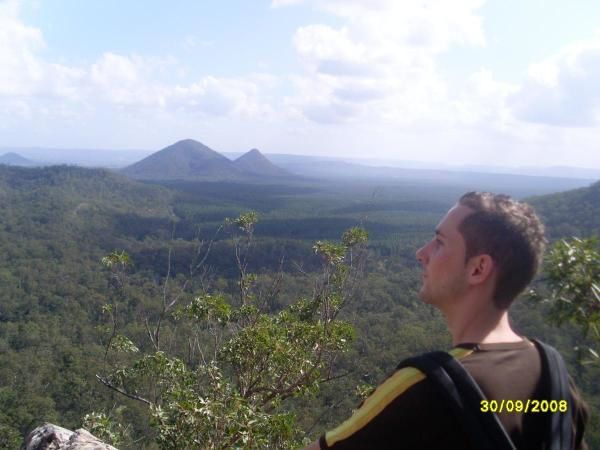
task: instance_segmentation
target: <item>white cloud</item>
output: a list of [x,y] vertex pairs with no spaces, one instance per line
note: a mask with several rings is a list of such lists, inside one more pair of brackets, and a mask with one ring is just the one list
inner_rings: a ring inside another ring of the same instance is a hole
[[[325,25],[309,25],[298,29],[295,34],[294,39],[294,45],[301,57],[305,58],[307,62],[320,64],[329,62],[360,66],[365,65],[368,61],[367,46],[355,43],[349,37],[348,29],[344,28],[337,30]],[[316,69],[321,69],[317,65]]]
[[[313,0],[315,7],[335,15],[344,22],[342,26],[308,24],[297,29],[293,37],[293,44],[303,64],[304,72],[291,78],[294,92],[282,100],[277,99],[274,77],[250,75],[231,77],[204,76],[185,84],[173,84],[165,74],[182,70],[181,64],[172,58],[161,58],[105,52],[87,66],[71,66],[45,61],[41,52],[45,44],[40,30],[26,26],[19,18],[17,1],[9,0],[0,12],[0,62],[4,62],[0,87],[0,95],[5,95],[3,111],[19,111],[22,116],[51,115],[69,116],[68,111],[85,113],[91,120],[94,113],[104,116],[115,114],[164,117],[185,115],[210,117],[247,118],[285,122],[301,119],[323,124],[366,123],[382,123],[405,127],[420,121],[442,120],[453,115],[453,106],[446,81],[436,66],[436,56],[453,45],[483,45],[484,37],[477,11],[481,1],[460,0],[449,6],[439,0],[429,3],[422,1],[399,2],[388,0],[355,1]],[[273,8],[287,6],[301,1],[272,1]],[[182,44],[192,46],[199,42],[189,34]]]
[[235,115],[247,116],[268,114],[269,107],[261,104],[261,86],[267,86],[273,81],[267,77],[253,76],[234,78],[205,77],[184,86],[160,82],[161,76],[174,67],[177,62],[174,58],[145,57],[107,52],[101,55],[89,66],[70,66],[46,61],[42,56],[41,50],[46,46],[40,29],[25,25],[19,17],[19,2],[15,0],[0,1],[0,97],[0,112],[5,118],[13,114],[31,120],[37,115],[47,117],[55,110],[56,116],[65,117],[65,108],[71,107],[72,113],[110,108],[134,110],[169,110],[173,112],[183,110],[216,116]]
[[529,77],[518,92],[510,98],[510,104],[516,117],[524,121],[529,122],[569,127],[573,126],[577,127],[598,125],[600,118],[600,35],[593,39],[571,45],[561,50],[555,55],[543,61],[531,65],[529,69]]
[[439,118],[441,110],[448,110],[450,104],[446,82],[436,66],[436,57],[452,45],[485,45],[481,19],[476,13],[482,2],[478,0],[464,0],[453,2],[435,1],[431,2],[379,0],[364,1],[352,0],[313,0],[311,4],[342,19],[344,24],[336,28],[327,25],[317,24],[300,27],[292,40],[305,69],[302,83],[296,83],[300,88],[295,96],[287,99],[287,104],[303,112],[305,117],[316,122],[331,123],[332,116],[336,122],[367,120],[397,121],[404,125],[418,120]]
[[450,2],[442,0],[427,1],[423,0],[373,0],[369,1],[353,0],[320,0],[319,4],[322,8],[347,19],[357,30],[386,47],[394,47],[401,46],[416,47],[422,50],[436,52],[442,51],[455,44],[468,45],[485,45],[485,40],[481,17],[475,13],[484,3],[479,0],[457,0]]
[[32,90],[32,86],[43,77],[43,68],[35,55],[45,44],[41,33],[38,29],[27,26],[18,20],[19,6],[18,1],[8,0],[0,3],[0,68],[0,95],[28,95]]
[[253,116],[267,112],[266,106],[261,105],[260,96],[260,88],[257,82],[244,79],[227,78],[219,78],[208,76],[188,86],[176,87],[171,94],[170,102],[177,108],[182,108],[194,111],[199,111],[206,114],[220,116],[230,115]]
[[[386,46],[409,45],[440,52],[453,44],[485,46],[485,38],[481,16],[476,13],[485,0],[454,0],[450,2],[442,0],[307,0],[305,2],[344,19],[353,30],[360,32],[362,36],[371,41],[377,40]],[[283,6],[303,3],[302,0],[290,1],[274,0],[271,6]]]
[[132,84],[138,80],[138,64],[129,58],[112,53],[104,53],[98,61],[91,66],[91,81],[98,84],[108,86],[115,84],[128,85]]
[[463,88],[454,101],[455,120],[459,123],[472,126],[479,125],[504,127],[507,123],[512,126],[514,121],[510,109],[507,105],[507,99],[518,90],[518,86],[495,79],[491,71],[485,68],[481,68],[469,76]]
[[[32,117],[36,109],[30,100],[34,98],[40,98],[46,101],[53,99],[62,99],[73,100],[81,98],[81,82],[85,75],[85,70],[45,61],[39,55],[46,45],[40,30],[26,25],[19,19],[19,2],[14,0],[7,0],[0,3],[0,68],[0,102],[4,103],[2,111],[14,110],[24,117]],[[19,105],[15,110],[14,105]]]
[[168,59],[164,60],[143,58],[139,56],[126,56],[108,52],[100,56],[97,61],[90,66],[89,73],[84,90],[89,102],[96,103],[100,101],[120,107],[135,108],[161,108],[165,107],[169,96],[172,89],[156,81],[156,77],[164,66],[170,66],[172,61]]
[[159,109],[170,113],[187,112],[219,117],[230,116],[254,117],[269,114],[270,108],[262,102],[262,86],[269,86],[272,80],[268,77],[254,76],[238,77],[222,77],[206,76],[185,85],[172,85],[158,82],[155,72],[161,70],[157,62],[149,63],[147,59],[105,53],[96,64],[92,65],[90,78],[93,85],[91,95],[101,94],[105,101],[118,106],[141,109]]

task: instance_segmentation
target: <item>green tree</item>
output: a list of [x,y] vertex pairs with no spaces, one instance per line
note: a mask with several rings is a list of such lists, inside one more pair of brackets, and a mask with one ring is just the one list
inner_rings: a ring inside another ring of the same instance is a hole
[[[568,322],[573,322],[581,328],[586,336],[592,337],[596,342],[600,343],[600,249],[596,238],[581,239],[576,238],[556,242],[546,258],[544,266],[545,279],[548,293],[545,295],[533,290],[529,293],[535,301],[541,301],[550,305],[550,320],[558,325]],[[589,352],[598,361],[598,352],[590,347]]]
[[[118,393],[147,405],[159,447],[166,449],[196,448],[211,449],[248,448],[290,448],[301,444],[303,437],[285,403],[286,399],[316,393],[321,383],[335,378],[334,365],[339,355],[349,349],[354,336],[354,329],[350,324],[337,319],[340,309],[356,291],[356,281],[365,262],[367,233],[362,229],[354,228],[345,233],[341,243],[317,242],[313,250],[322,258],[323,270],[315,281],[314,295],[309,298],[300,298],[279,312],[271,313],[258,299],[253,288],[258,277],[248,272],[248,252],[252,245],[253,233],[257,218],[255,213],[246,213],[228,223],[236,226],[241,235],[234,238],[235,258],[239,273],[239,299],[219,292],[200,292],[185,304],[164,310],[161,318],[163,325],[187,331],[185,338],[189,342],[187,355],[177,354],[156,346],[156,340],[149,331],[152,342],[151,351],[136,353],[143,346],[117,334],[113,325],[107,352],[127,353],[129,359],[113,358],[120,363],[107,373],[97,376],[103,384]],[[101,429],[110,430],[111,426],[104,416],[98,416]],[[123,268],[121,254],[112,253],[120,257],[107,259]]]

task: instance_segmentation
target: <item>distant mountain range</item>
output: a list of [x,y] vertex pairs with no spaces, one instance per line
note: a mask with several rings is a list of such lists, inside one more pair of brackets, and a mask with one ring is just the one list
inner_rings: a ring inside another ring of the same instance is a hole
[[569,177],[565,169],[565,176],[513,174],[509,171],[505,172],[491,170],[486,172],[483,168],[479,171],[463,169],[459,171],[459,166],[442,168],[410,168],[386,166],[372,166],[349,162],[340,159],[313,156],[270,154],[270,159],[279,166],[297,175],[317,179],[370,183],[385,184],[400,184],[428,183],[451,186],[460,186],[465,192],[473,190],[484,190],[505,193],[518,198],[574,189],[589,185],[600,178],[600,170],[591,169],[587,172],[581,172],[577,177],[574,172],[578,169],[572,169],[573,178]]
[[[600,168],[590,168],[563,166],[520,166],[516,167],[489,165],[456,165],[439,162],[424,162],[405,160],[381,159],[366,159],[305,155],[297,155],[277,153],[268,153],[269,160],[275,164],[293,173],[308,176],[346,177],[377,178],[395,173],[401,175],[407,171],[420,172],[418,171],[461,173],[488,173],[500,175],[519,175],[541,177],[583,179],[587,181],[600,179]],[[241,153],[235,152],[224,152],[223,154],[229,158],[237,158]]]
[[8,152],[0,156],[0,164],[29,167],[38,165],[37,163],[22,156],[16,153],[12,152]]
[[260,177],[286,177],[293,176],[288,172],[274,165],[258,149],[253,149],[233,161],[199,142],[191,139],[185,139],[177,142],[121,170],[123,174],[132,178],[144,180],[191,180],[214,181],[242,181]]
[[[467,189],[494,189],[517,195],[538,195],[586,186],[600,178],[600,168],[554,167],[459,166],[442,163],[429,163],[401,160],[355,159],[333,157],[269,153],[267,158],[257,150],[245,153],[217,152],[199,142],[187,139],[152,154],[147,150],[68,149],[52,148],[21,148],[17,151],[21,157],[29,158],[32,165],[49,165],[62,164],[120,169],[131,178],[154,180],[171,180],[175,179],[209,181],[268,181],[278,178],[282,181],[295,177],[305,179],[376,182],[407,182],[427,180],[435,182],[459,184]],[[538,191],[522,190],[523,186],[539,186]],[[14,148],[0,148],[0,152],[5,151],[15,152]],[[20,163],[10,160],[1,163],[14,165]],[[161,152],[174,148],[174,152],[166,152],[166,156]],[[192,151],[193,146],[201,151]]]

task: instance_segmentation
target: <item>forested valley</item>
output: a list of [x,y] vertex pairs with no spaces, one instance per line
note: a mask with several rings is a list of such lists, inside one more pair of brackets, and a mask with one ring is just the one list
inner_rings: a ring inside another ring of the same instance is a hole
[[[222,444],[211,448],[289,447],[307,442],[347,418],[368,390],[384,379],[403,358],[424,351],[450,347],[450,338],[438,313],[418,300],[420,270],[413,254],[431,236],[437,222],[462,193],[477,187],[397,180],[328,182],[315,180],[253,184],[184,181],[142,183],[105,170],[64,166],[21,168],[0,166],[0,448],[18,448],[28,431],[47,421],[72,429],[85,426],[122,449],[184,448],[204,436]],[[518,330],[556,346],[562,353],[593,412],[587,438],[590,448],[600,448],[600,365],[587,348],[598,348],[582,327],[564,320],[560,329],[548,320],[550,305],[524,295],[514,304],[512,317]],[[600,182],[588,188],[529,198],[547,224],[549,239],[598,236],[600,229]],[[543,273],[534,287],[544,294],[546,289]],[[528,196],[526,189],[514,195]]]

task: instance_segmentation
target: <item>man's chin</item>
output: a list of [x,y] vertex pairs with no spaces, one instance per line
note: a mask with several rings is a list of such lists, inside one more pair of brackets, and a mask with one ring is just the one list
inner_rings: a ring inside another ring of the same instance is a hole
[[422,288],[421,289],[418,294],[418,296],[423,303],[430,305],[435,306],[436,304],[432,295],[426,289]]
[[430,302],[430,297],[429,297],[423,287],[421,289],[418,294],[418,296],[422,302],[427,303],[429,304]]

